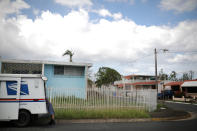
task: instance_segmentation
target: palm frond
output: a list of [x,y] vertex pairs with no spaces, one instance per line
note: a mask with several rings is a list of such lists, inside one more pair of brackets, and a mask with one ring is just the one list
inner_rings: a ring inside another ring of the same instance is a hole
[[63,52],[63,56],[68,55],[74,56],[73,55],[75,54],[73,53],[69,50],[66,50],[64,54]]

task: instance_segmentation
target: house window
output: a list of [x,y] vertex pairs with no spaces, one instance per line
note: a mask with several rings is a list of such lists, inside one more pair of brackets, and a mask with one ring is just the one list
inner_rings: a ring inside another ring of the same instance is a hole
[[2,63],[2,68],[1,72],[4,74],[41,74],[42,72],[42,65],[40,64],[22,63]]
[[63,75],[64,73],[64,66],[54,66],[54,74],[57,75]]
[[83,76],[84,74],[84,67],[80,67],[70,66],[54,66],[54,75],[58,75],[73,76]]

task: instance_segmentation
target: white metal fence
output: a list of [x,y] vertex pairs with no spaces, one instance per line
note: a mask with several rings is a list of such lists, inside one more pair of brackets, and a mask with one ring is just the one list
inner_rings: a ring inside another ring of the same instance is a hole
[[85,90],[86,89],[72,88],[71,89],[65,88],[48,88],[47,91],[47,95],[49,99],[52,103],[54,108],[64,109],[68,110],[79,109],[114,109],[127,108],[142,110],[146,109],[144,110],[152,111],[156,109],[157,103],[157,94],[156,90],[151,89],[137,90],[132,91],[128,90],[113,89],[105,88],[89,88]]

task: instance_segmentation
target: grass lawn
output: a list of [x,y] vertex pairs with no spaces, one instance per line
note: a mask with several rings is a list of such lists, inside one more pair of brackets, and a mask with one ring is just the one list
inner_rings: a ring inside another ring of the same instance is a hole
[[118,110],[110,109],[81,109],[79,110],[75,109],[71,110],[59,109],[55,109],[55,115],[56,119],[100,119],[117,118],[150,118],[149,113],[144,110],[130,109],[116,109]]

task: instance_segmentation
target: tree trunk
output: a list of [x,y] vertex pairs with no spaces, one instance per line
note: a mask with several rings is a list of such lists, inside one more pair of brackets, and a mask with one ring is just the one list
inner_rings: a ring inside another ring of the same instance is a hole
[[72,62],[72,56],[70,54],[70,62]]

